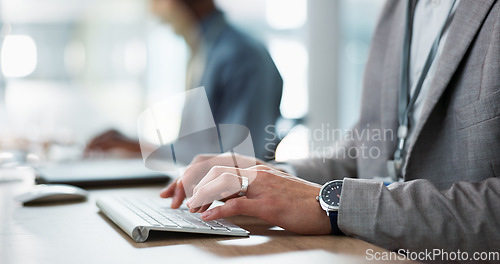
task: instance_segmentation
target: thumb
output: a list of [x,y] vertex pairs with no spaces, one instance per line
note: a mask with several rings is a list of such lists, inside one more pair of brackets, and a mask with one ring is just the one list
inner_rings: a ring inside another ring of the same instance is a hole
[[239,215],[257,216],[259,206],[256,205],[257,201],[249,199],[245,197],[239,197],[232,199],[228,200],[224,205],[216,207],[210,210],[206,211],[201,214],[203,220],[207,221]]

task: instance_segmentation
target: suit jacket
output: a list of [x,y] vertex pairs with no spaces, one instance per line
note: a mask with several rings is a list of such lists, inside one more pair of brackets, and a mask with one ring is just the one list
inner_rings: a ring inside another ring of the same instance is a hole
[[[414,136],[409,143],[404,182],[391,184],[387,188],[381,181],[369,180],[376,176],[387,176],[386,161],[391,159],[396,147],[396,137],[383,140],[372,140],[365,138],[349,140],[339,151],[367,148],[376,148],[381,151],[378,158],[342,153],[335,155],[335,159],[315,158],[290,162],[299,176],[320,183],[345,177],[338,218],[339,228],[345,233],[365,240],[392,250],[403,249],[418,251],[436,248],[453,251],[457,250],[474,251],[498,250],[500,246],[500,149],[500,0],[461,0],[451,23],[443,52],[439,60],[420,119],[415,129]],[[401,52],[403,44],[405,9],[409,1],[391,0],[386,3],[375,31],[365,72],[361,116],[355,130],[397,130],[397,100],[400,75]]]
[[[227,23],[222,13],[217,11],[202,23],[202,33],[206,50],[206,59],[202,76],[197,86],[205,86],[213,117],[216,124],[238,124],[246,126],[250,131],[254,147],[255,157],[267,160],[272,159],[277,142],[268,139],[274,132],[274,126],[280,115],[280,103],[282,94],[283,80],[271,57],[263,45]],[[207,36],[215,26],[220,26],[218,34],[214,36]]]

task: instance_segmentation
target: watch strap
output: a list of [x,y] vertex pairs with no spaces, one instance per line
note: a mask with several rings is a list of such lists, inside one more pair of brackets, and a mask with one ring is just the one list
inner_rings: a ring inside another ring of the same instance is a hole
[[338,211],[331,211],[330,210],[329,215],[331,226],[332,231],[331,232],[332,235],[346,235],[339,229],[338,224]]

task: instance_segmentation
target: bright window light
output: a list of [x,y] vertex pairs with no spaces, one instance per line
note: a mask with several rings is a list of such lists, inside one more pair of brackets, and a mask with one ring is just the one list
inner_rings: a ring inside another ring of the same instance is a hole
[[281,162],[288,160],[297,159],[304,159],[310,157],[310,138],[309,136],[310,132],[305,126],[301,125],[296,125],[288,134],[278,145],[276,150],[275,159],[276,161]]
[[86,61],[86,53],[84,44],[80,41],[74,40],[66,45],[64,52],[64,60],[66,68],[71,75],[76,75],[80,73],[84,70]]
[[299,28],[305,24],[307,17],[307,0],[266,0],[266,19],[269,26],[275,29],[281,30],[288,29],[292,29]]
[[300,118],[306,115],[308,108],[307,74],[308,60],[308,54],[305,46],[300,42],[288,40],[273,39],[269,43],[269,51],[279,70],[284,80],[283,93],[282,99],[280,107],[281,113],[285,118]]
[[35,70],[37,63],[37,51],[35,42],[30,36],[24,35],[7,35],[4,40],[1,51],[1,59],[2,71],[5,77],[23,77],[29,75]]
[[125,69],[129,74],[136,75],[143,73],[146,68],[147,62],[147,53],[146,48],[144,42],[138,40],[127,43],[124,49],[124,61]]

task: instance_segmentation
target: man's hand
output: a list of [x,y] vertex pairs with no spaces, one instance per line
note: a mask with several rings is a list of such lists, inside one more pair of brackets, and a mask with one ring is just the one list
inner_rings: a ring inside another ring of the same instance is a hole
[[140,147],[139,143],[135,140],[129,138],[118,131],[113,129],[105,132],[97,136],[88,143],[85,150],[85,154],[87,155],[92,152],[99,152],[108,151],[114,149],[119,149],[134,153],[140,153]]
[[237,167],[243,169],[258,165],[266,164],[264,162],[255,158],[244,156],[237,154],[225,153],[221,155],[199,155],[195,157],[188,167],[187,167],[183,176],[169,185],[160,192],[160,197],[167,198],[172,197],[172,208],[179,208],[186,196],[190,197],[193,193],[193,190],[214,166]]
[[[308,234],[328,234],[332,231],[329,218],[321,208],[316,198],[320,190],[321,186],[298,178],[264,165],[259,165],[245,169],[219,166],[213,167],[195,188],[193,197],[188,200],[187,204],[191,212],[202,212],[203,219],[207,221],[237,215],[246,215],[258,217],[270,223],[297,233]],[[241,189],[241,177],[247,177],[250,183],[246,195],[242,197],[235,195]],[[224,205],[206,211],[210,204],[221,197],[228,199]],[[186,171],[185,176],[190,176],[194,171]]]

